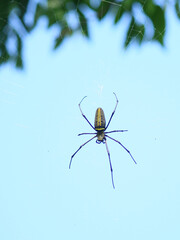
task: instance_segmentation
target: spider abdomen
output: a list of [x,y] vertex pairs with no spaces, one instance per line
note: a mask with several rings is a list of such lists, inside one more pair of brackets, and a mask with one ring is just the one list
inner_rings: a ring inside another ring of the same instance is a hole
[[105,130],[105,126],[106,124],[104,112],[102,108],[97,108],[95,116],[94,127],[95,125],[95,130],[98,131],[103,131]]

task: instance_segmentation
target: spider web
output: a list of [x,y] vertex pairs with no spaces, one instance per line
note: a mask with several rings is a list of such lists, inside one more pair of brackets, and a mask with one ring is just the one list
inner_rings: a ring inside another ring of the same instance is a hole
[[[160,41],[163,41],[163,36],[166,29],[165,27],[160,31],[157,29],[155,25],[153,25],[152,20],[145,14],[145,10],[146,4],[149,2],[146,0],[138,1],[133,3],[132,10],[132,14],[126,14],[127,16],[125,20],[123,20],[125,21],[127,26],[130,22],[128,21],[130,16],[132,19],[129,30],[127,33],[127,37],[125,41],[125,47],[130,44],[138,43],[142,43],[142,41],[148,42],[149,41],[161,39]],[[115,21],[116,23],[118,19],[118,13],[120,13],[122,8],[128,11],[128,6],[124,5],[121,3],[116,3],[111,1],[105,0],[101,1],[111,5],[116,9],[117,13]],[[159,6],[163,7],[164,5],[164,1],[156,1]]]
[[[123,4],[123,1],[105,0],[98,1],[92,0],[91,2],[92,6],[96,7],[101,4],[102,6],[98,18],[102,19],[105,12],[107,8],[111,8],[111,12],[116,14],[116,19],[113,20],[117,22],[120,15],[122,13],[122,9],[127,11],[124,15],[122,20],[128,30],[124,35],[125,42],[124,40],[125,48],[129,45],[133,45],[135,43],[141,43],[144,41],[146,42],[158,39],[163,39],[163,36],[166,29],[164,28],[161,32],[154,26],[153,26],[152,22],[148,16],[144,14],[144,8],[148,0],[137,1],[133,4],[132,13],[128,12],[128,5]],[[52,25],[57,28],[57,35],[54,47],[58,47],[63,39],[62,36],[68,32],[69,36],[71,35],[72,31],[80,30],[83,35],[88,36],[90,35],[86,26],[84,15],[91,27],[93,22],[97,21],[97,16],[94,14],[96,13],[86,6],[83,6],[83,10],[84,16],[81,16],[79,9],[81,1],[79,0],[75,2],[75,7],[73,10],[72,6],[68,6],[71,10],[66,14],[61,17],[61,13],[54,11],[53,13],[56,24]],[[8,61],[9,57],[8,51],[12,56],[17,59],[16,65],[20,66],[22,62],[20,47],[21,48],[20,36],[24,41],[24,36],[27,35],[28,31],[18,18],[18,9],[14,8],[10,15],[8,19],[6,17],[6,12],[2,14],[1,10],[0,12],[1,16],[5,16],[0,18],[1,25],[8,23],[6,31],[8,32],[7,36],[8,36],[7,46],[8,52],[1,53],[0,57],[4,62]],[[39,1],[35,2],[31,1],[28,7],[28,13],[24,17],[24,22],[32,26],[33,17],[35,10],[36,4],[43,1]],[[48,1],[48,6],[54,10],[58,6],[65,6],[66,1],[60,1]],[[9,2],[9,7],[8,11],[15,5],[24,10],[24,12],[26,7],[17,1],[13,0]],[[164,1],[156,1],[159,5],[163,7]],[[0,39],[0,43],[4,42],[1,35]],[[133,15],[133,21],[130,21]],[[51,24],[49,21],[49,27]],[[125,38],[126,33],[126,40]]]
[[[0,100],[0,105],[3,101],[4,105],[4,108],[8,109],[8,111],[13,113],[13,114],[5,115],[1,114],[2,118],[5,116],[6,118],[4,122],[4,127],[2,123],[2,128],[7,127],[11,130],[14,126],[12,128],[12,124],[17,126],[16,131],[13,131],[13,133],[19,134],[19,128],[27,128],[31,129],[31,123],[25,118],[20,115],[20,117],[16,119],[14,109],[15,104],[17,111],[20,107],[18,109],[17,105],[20,105],[18,101],[18,94],[23,96],[22,92],[26,92],[26,78],[25,81],[18,80],[17,78],[10,80],[8,78],[4,79],[0,76],[0,83],[1,81],[0,90],[1,95]],[[79,128],[76,131],[80,133],[82,131],[82,124],[84,124],[85,129],[87,124],[82,117],[79,112],[78,106],[76,105],[80,102],[75,102],[73,98],[73,105],[70,105],[70,101],[67,106],[70,106],[70,110],[67,109],[63,110],[58,107],[58,111],[62,111],[62,121],[57,124],[61,125],[62,123],[61,129],[62,127],[62,132],[58,132],[60,137],[58,138],[62,139],[62,146],[68,145],[68,150],[67,155],[69,155],[66,159],[60,156],[64,154],[63,147],[59,146],[63,152],[59,153],[56,150],[56,157],[58,160],[60,162],[59,159],[63,158],[64,164],[66,168],[69,162],[69,158],[78,145],[78,140],[83,142],[83,139],[81,140],[72,139],[76,134],[75,130],[78,126],[73,125],[67,125],[67,120],[71,123],[73,122],[74,116],[70,115],[73,113],[69,113],[73,108],[77,108],[78,115],[78,119],[77,123],[79,124]],[[148,0],[145,1],[143,1],[143,4],[138,3],[134,5],[133,9],[134,15],[135,20],[136,18],[136,23],[134,22],[131,26],[128,37],[127,36],[127,41],[131,40],[132,47],[138,45],[138,41],[142,37],[148,41],[145,42],[152,42],[152,36],[154,35],[154,31],[158,31],[156,37],[163,36],[163,32],[167,29],[164,28],[160,33],[152,24],[152,23],[148,17],[144,15],[144,8],[145,4]],[[71,28],[77,28],[77,35],[83,33],[84,36],[86,36],[86,33],[83,27],[83,20],[80,21],[78,13],[78,8],[80,0],[76,4],[76,9],[72,10],[65,16],[63,18],[59,17],[57,13],[54,13],[54,17],[56,21],[57,25],[52,26],[53,30],[52,42],[56,37],[58,38],[60,30],[59,21],[63,21],[65,28],[63,29],[71,31]],[[6,30],[12,35],[8,43],[8,50],[14,53],[17,58],[21,61],[23,57],[25,49],[22,49],[22,55],[16,51],[16,47],[15,47],[18,42],[16,35],[13,31],[11,33],[11,27],[14,27],[23,39],[23,41],[26,41],[26,37],[28,36],[28,32],[20,22],[15,12],[12,12],[11,18],[12,19],[8,20],[4,17],[0,18],[0,22],[9,23],[9,29]],[[51,134],[49,134],[50,130],[54,124],[56,120],[46,119],[47,123],[44,127],[43,131],[44,129],[45,134],[44,135],[40,132],[36,135],[37,128],[32,131],[35,136],[39,137],[41,144],[39,144],[42,149],[43,147],[43,140],[48,137],[48,141],[51,141],[52,143],[47,142],[46,147],[51,152],[55,149],[51,146],[56,144],[54,139],[50,139]],[[94,23],[97,24],[97,18],[95,14],[92,10],[87,8],[86,11],[86,17],[90,24],[90,28],[89,34],[91,39],[91,30],[93,27]],[[101,76],[97,76],[97,80],[94,80],[96,85],[95,91],[97,91],[99,96],[101,96],[104,89],[104,83]],[[124,7],[121,2],[117,3],[112,1],[102,0],[106,5],[110,5],[113,11],[119,12]],[[118,32],[119,25],[125,24],[128,32],[128,27],[131,21],[131,14],[126,13],[118,24],[115,26]],[[29,21],[30,23],[33,21],[33,17],[35,10],[35,4],[32,3],[29,7],[30,11],[25,17],[25,21]],[[105,75],[104,72],[107,73],[107,67],[106,62],[103,58],[98,61],[99,68],[103,71],[103,76]],[[109,104],[109,107],[108,111],[106,111],[108,118],[111,113],[111,109],[114,105],[114,101],[112,93],[107,101],[105,102]],[[89,120],[89,116],[92,123],[93,121],[91,118],[90,112],[88,112],[88,108],[90,108],[92,98],[88,102],[83,106]],[[143,36],[141,29],[135,28],[137,21],[141,27],[141,23],[142,24],[150,26],[146,30]],[[107,182],[111,184],[109,177],[109,167],[107,162]],[[113,20],[109,15],[104,18],[112,22],[112,27],[114,27]],[[19,5],[19,1],[12,1],[9,3],[13,6],[15,4]],[[63,105],[66,100],[63,95],[62,100],[60,107]],[[16,155],[13,157],[14,163],[20,157]],[[36,152],[31,145],[29,147],[30,151]],[[1,56],[4,60],[8,60],[7,56]],[[21,136],[28,138],[29,134],[25,134]],[[106,24],[106,20],[102,19],[102,24]],[[0,36],[0,43],[4,42],[3,41],[2,36]],[[70,117],[65,118],[64,115],[68,115],[67,113],[68,111]],[[105,6],[102,6],[102,15],[104,11]],[[28,141],[24,138],[19,145],[20,146],[23,141]],[[91,150],[87,149],[88,151],[84,153],[89,154]],[[126,37],[126,32],[122,34],[124,35],[124,41]],[[81,100],[81,96],[77,96],[77,99]],[[135,37],[132,39],[130,38],[131,34]],[[98,3],[94,0],[94,6]],[[72,97],[71,96],[66,93],[68,98]],[[82,93],[82,97],[87,94],[86,93]],[[114,163],[116,157],[112,158]],[[45,22],[48,20],[43,19],[41,20]],[[42,26],[37,25],[37,29]],[[64,44],[68,44],[65,39]],[[124,43],[120,43],[122,48]],[[121,128],[121,125],[117,125],[117,127]],[[25,6],[20,6],[24,9],[25,9]],[[24,101],[24,98],[21,98],[21,101]],[[34,111],[30,110],[33,115]],[[130,149],[131,151],[131,144],[129,144]],[[78,27],[80,22],[80,30]],[[25,65],[29,64],[25,61]],[[70,81],[67,85],[71,85]],[[50,30],[47,30],[47,33],[50,32]],[[115,179],[117,184],[118,179]],[[53,129],[55,132],[56,130],[54,127]],[[60,3],[63,5],[63,1]],[[163,4],[161,1],[159,4]],[[3,84],[4,81],[7,84]],[[28,150],[26,154],[29,154]],[[43,158],[42,154],[40,158]],[[104,158],[107,158],[106,154]],[[14,160],[14,157],[18,158]],[[6,113],[7,114],[7,111],[3,111]],[[38,127],[40,124],[37,123]],[[145,129],[144,126],[143,124],[143,129]],[[52,159],[55,158],[53,155]],[[11,66],[12,68],[11,64],[7,64]],[[5,66],[0,66],[1,68]],[[24,158],[24,163],[26,160]],[[59,165],[63,162],[57,164]],[[98,5],[101,2],[99,1]],[[36,85],[33,86],[36,88]],[[93,149],[92,153],[95,150]],[[94,111],[94,107],[92,110]],[[122,151],[118,149],[118,151]],[[101,168],[100,170],[103,172]],[[10,120],[9,115],[11,118]],[[38,90],[41,91],[41,89]],[[1,111],[2,113],[2,107]],[[136,128],[139,129],[139,127]],[[36,167],[36,165],[33,166]],[[56,1],[59,2],[61,1]],[[88,130],[88,125],[87,128]],[[132,152],[133,154],[133,149]],[[83,161],[78,161],[81,162]]]
[[[82,10],[80,6],[81,1],[77,0],[75,6],[69,6],[70,9],[68,13],[62,16],[61,13],[54,11],[58,6],[65,7],[66,1],[58,1],[49,1],[48,3],[43,1],[30,1],[28,8],[27,14],[24,15],[24,22],[30,26],[33,24],[33,20],[37,4],[40,3],[43,7],[48,5],[50,9],[52,7],[53,17],[52,21],[55,21],[55,25],[42,18],[42,21],[46,21],[49,28],[54,28],[52,39],[53,43],[53,37],[56,39],[53,44],[54,48],[61,47],[62,33],[64,31],[72,32],[72,29],[76,34],[80,34],[86,37],[89,36],[91,39],[91,30],[93,27],[94,23],[97,23],[97,16],[94,11],[86,6],[83,6],[83,13],[89,24],[89,30],[86,29],[85,19],[81,17],[78,11]],[[123,33],[124,37],[124,44],[129,43],[130,46],[136,45],[143,40],[151,42],[155,32],[158,39],[160,35],[162,38],[166,29],[164,28],[161,32],[153,26],[151,21],[144,13],[144,8],[148,0],[143,0],[138,2],[134,3],[132,11],[134,19],[134,23],[130,21],[132,16],[130,12],[125,13],[120,22],[118,22],[115,26],[118,32],[119,25],[126,25],[126,32]],[[12,57],[10,64],[17,59],[16,64],[17,66],[22,63],[25,49],[22,46],[22,52],[20,51],[21,45],[18,37],[22,37],[22,44],[26,39],[29,30],[22,23],[18,17],[18,7],[25,11],[27,6],[24,6],[18,1],[13,0],[9,2],[9,9],[13,8],[8,20],[6,17],[8,11],[3,13],[0,9],[0,15],[5,17],[0,17],[0,23],[7,24],[7,29],[5,29],[9,37],[6,44],[9,54],[13,54],[14,60]],[[117,18],[121,11],[129,7],[123,5],[123,1],[105,0],[98,1],[94,0],[91,0],[92,6],[96,7],[102,4],[101,10],[99,13],[98,18],[104,21],[104,19],[112,22],[112,27],[114,27],[114,21],[118,19],[113,19],[109,14],[103,18],[104,13],[107,7],[112,9],[111,11]],[[102,76],[97,76],[97,79],[93,81],[96,87],[95,90],[98,96],[101,97],[104,87]],[[99,68],[104,69],[108,72],[108,67],[103,59],[99,59]],[[4,54],[0,52],[0,57],[1,61],[7,62],[9,59],[8,53]],[[1,87],[3,94],[8,95],[12,97],[14,93],[6,90]],[[20,82],[8,82],[12,85],[16,84],[20,89],[24,88]],[[162,7],[165,1],[155,1]],[[0,44],[4,43],[1,34],[0,39]],[[14,102],[7,97],[6,102]],[[131,25],[128,32],[128,26]],[[121,47],[123,48],[123,43],[121,43]],[[145,30],[142,26],[146,26]],[[17,6],[17,9],[12,7]],[[140,26],[138,29],[136,25]],[[64,44],[65,40],[62,44]]]
[[[98,14],[98,19],[103,19],[104,16],[107,9],[111,9],[110,13],[116,13],[116,17],[113,22],[117,23],[121,16],[123,10],[128,11],[123,15],[125,15],[123,21],[127,28],[127,30],[129,26],[129,31],[126,31],[127,38],[124,43],[125,47],[136,42],[140,44],[142,41],[149,42],[147,41],[158,40],[163,46],[163,39],[164,33],[166,29],[165,26],[160,32],[152,22],[150,18],[144,13],[145,4],[149,1],[147,0],[138,1],[133,3],[132,12],[131,14],[130,11],[129,6],[122,3],[124,1],[102,0],[101,1],[92,1],[92,2],[96,8],[97,2],[101,5],[101,9]],[[78,0],[75,9],[67,14],[66,18],[67,24],[68,22],[67,28],[72,25],[73,26],[80,24],[80,30],[85,36],[88,35],[87,30],[83,27],[85,19],[81,19],[78,15],[78,9],[80,5],[80,0]],[[89,23],[97,21],[97,17],[91,9],[86,7],[85,12],[85,16]],[[164,6],[164,1],[157,1],[157,4],[162,7]],[[130,21],[132,17],[132,21]],[[58,23],[58,17],[57,20]]]
[[[54,43],[54,48],[61,46],[62,35],[62,31],[67,31],[70,33],[75,30],[79,35],[81,32],[84,37],[89,36],[91,39],[91,28],[93,28],[93,24],[97,22],[97,17],[94,11],[86,6],[84,6],[83,12],[89,24],[89,32],[87,29],[83,17],[80,17],[79,10],[81,0],[76,1],[75,8],[71,6],[69,12],[61,17],[61,14],[53,10],[58,6],[64,7],[67,2],[58,0],[56,1],[48,2],[50,8],[52,8],[55,24],[52,25],[54,29],[54,36],[56,40]],[[9,9],[5,12],[0,11],[1,16],[0,21],[1,24],[7,24],[5,31],[7,32],[8,40],[6,44],[8,51],[4,54],[0,51],[0,60],[6,62],[9,60],[9,54],[13,56],[11,63],[16,61],[16,65],[20,66],[24,57],[24,47],[21,52],[21,45],[26,39],[29,30],[23,25],[18,16],[18,7],[25,11],[27,6],[24,6],[18,1],[13,0],[9,2]],[[118,24],[126,25],[126,30],[131,23],[130,30],[123,33],[124,37],[127,36],[125,43],[132,45],[139,43],[144,39],[146,42],[151,41],[155,31],[156,31],[156,38],[162,37],[166,29],[164,28],[162,32],[159,32],[153,25],[151,21],[144,13],[144,7],[148,0],[143,0],[140,2],[136,2],[133,6],[132,12],[134,17],[134,22],[131,22],[131,13],[126,13]],[[128,7],[123,5],[123,1],[105,0],[98,1],[92,0],[91,4],[96,7],[102,4],[101,10],[98,17],[103,20],[103,15],[106,10],[105,8],[110,7],[112,13],[116,12],[116,17],[120,13],[122,9],[126,9]],[[33,24],[33,20],[36,9],[36,4],[41,3],[43,7],[47,4],[42,1],[30,1],[28,8],[27,14],[24,15],[24,22],[30,26]],[[8,103],[14,104],[14,93],[1,87],[1,93],[6,96],[4,101]],[[95,81],[97,95],[98,94],[100,98],[104,88],[103,81],[99,75]],[[16,85],[20,90],[24,87],[19,81],[15,82],[9,81],[9,85]],[[106,62],[100,58],[99,63],[100,68],[107,69]],[[6,15],[10,9],[14,8],[9,17],[7,20]],[[113,25],[113,19],[109,15],[104,18],[109,18],[108,20],[112,21],[112,27]],[[3,34],[0,37],[0,44],[3,44]],[[159,5],[163,6],[164,1],[158,1]],[[50,22],[46,24],[51,28],[51,24]],[[143,25],[147,27],[144,30],[142,27]],[[137,23],[141,27],[137,28]],[[20,38],[22,38],[22,43],[20,42]],[[117,31],[119,26],[116,25]],[[17,9],[13,7],[17,5]],[[123,42],[122,44],[121,43],[123,49]],[[53,35],[52,40],[53,42]]]

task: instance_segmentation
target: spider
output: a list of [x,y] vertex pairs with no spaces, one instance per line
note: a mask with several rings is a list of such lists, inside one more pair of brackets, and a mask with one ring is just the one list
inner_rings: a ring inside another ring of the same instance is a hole
[[109,126],[110,123],[115,112],[119,101],[115,93],[113,91],[113,93],[115,96],[116,100],[116,104],[114,110],[111,115],[108,123],[106,127],[106,124],[104,112],[102,108],[97,108],[95,116],[94,127],[83,113],[81,107],[81,105],[82,101],[88,96],[86,96],[80,101],[79,105],[80,111],[82,115],[88,123],[96,132],[94,133],[82,133],[78,134],[78,136],[83,135],[94,135],[95,133],[95,136],[94,136],[79,147],[77,151],[71,156],[71,159],[69,165],[69,169],[70,169],[72,161],[73,158],[78,151],[89,142],[95,138],[97,137],[96,143],[100,144],[101,143],[105,144],[108,155],[111,173],[111,176],[113,188],[115,188],[113,177],[113,170],[111,162],[110,153],[108,148],[107,143],[106,137],[116,142],[122,146],[128,153],[134,162],[136,164],[137,164],[135,160],[128,149],[120,142],[113,138],[107,135],[107,134],[117,132],[125,132],[129,130],[115,130],[107,132],[106,131]]

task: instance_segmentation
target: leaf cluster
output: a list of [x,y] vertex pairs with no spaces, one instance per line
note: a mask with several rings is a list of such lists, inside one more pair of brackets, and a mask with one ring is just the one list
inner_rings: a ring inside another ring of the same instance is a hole
[[[166,28],[166,1],[160,5],[156,3],[158,1],[148,0],[69,0],[47,0],[42,3],[37,3],[32,0],[20,0],[16,1],[12,0],[0,0],[0,64],[11,62],[15,63],[16,67],[21,68],[23,67],[22,54],[23,42],[25,34],[30,33],[37,25],[39,20],[43,17],[48,20],[48,28],[56,26],[58,30],[58,33],[54,41],[54,49],[60,46],[65,39],[73,35],[74,33],[79,32],[89,39],[89,24],[91,20],[89,15],[100,21],[110,14],[111,18],[116,26],[124,16],[128,19],[127,31],[125,36],[124,47],[126,48],[134,42],[141,43],[154,40],[164,46],[164,40]],[[180,20],[180,0],[175,0],[174,5],[175,13]]]

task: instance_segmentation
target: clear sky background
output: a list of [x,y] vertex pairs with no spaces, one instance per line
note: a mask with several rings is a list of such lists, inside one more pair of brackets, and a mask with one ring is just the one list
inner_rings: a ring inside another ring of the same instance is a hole
[[[110,17],[99,23],[92,19],[90,26],[91,40],[87,40],[78,34],[64,42],[61,48],[56,51],[52,51],[53,39],[57,32],[55,28],[46,30],[47,22],[43,18],[33,33],[25,38],[24,57],[25,69],[21,71],[14,69],[10,64],[0,68],[0,222],[0,240],[42,240],[73,239],[86,240],[99,239],[148,240],[171,239],[176,240],[180,239],[180,167],[179,146],[180,124],[180,64],[179,60],[180,52],[180,24],[175,15],[170,9],[167,16],[167,32],[164,49],[157,43],[150,42],[140,47],[134,44],[125,52],[122,47],[127,22],[126,18],[115,28]],[[114,91],[119,99],[119,105],[108,130],[121,129],[128,129],[128,132],[111,134],[111,136],[122,142],[131,152],[137,162],[136,166],[128,154],[120,145],[108,139],[108,145],[110,152],[114,173],[115,191],[112,186],[108,157],[104,144],[97,145],[94,140],[81,149],[73,160],[71,169],[68,168],[70,157],[90,136],[76,136],[82,132],[94,132],[79,112],[78,104],[84,96],[88,96],[82,104],[82,109],[93,125],[96,108],[103,107],[107,121],[115,106],[115,100]]]

